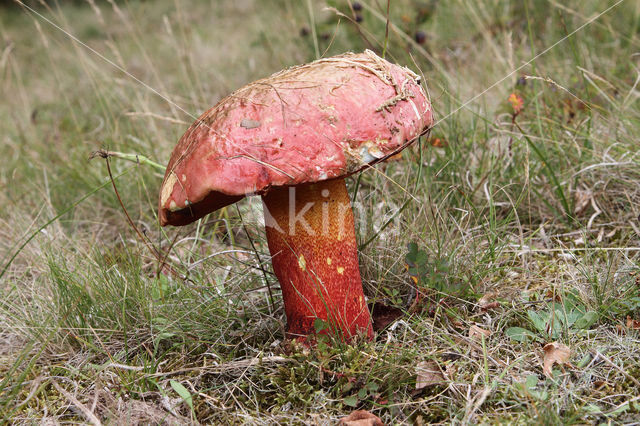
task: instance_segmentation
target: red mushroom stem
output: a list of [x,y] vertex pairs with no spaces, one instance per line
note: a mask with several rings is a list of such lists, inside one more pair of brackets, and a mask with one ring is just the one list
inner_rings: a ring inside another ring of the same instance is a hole
[[273,188],[263,197],[267,238],[274,271],[281,285],[287,322],[287,337],[304,339],[308,335],[314,334],[314,319],[319,318],[329,323],[331,329],[322,331],[340,335],[346,340],[363,333],[370,340],[373,336],[371,320],[364,296],[358,262],[353,213],[344,179],[334,179],[327,181],[290,187]]

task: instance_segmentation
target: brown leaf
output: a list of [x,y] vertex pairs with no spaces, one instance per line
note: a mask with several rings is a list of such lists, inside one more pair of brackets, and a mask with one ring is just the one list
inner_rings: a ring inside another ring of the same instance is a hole
[[495,302],[491,302],[480,306],[482,312],[485,312],[494,309],[498,308],[500,305],[500,303],[496,301]]
[[432,360],[424,361],[417,364],[416,369],[417,373],[416,386],[416,391],[432,385],[443,383],[445,380],[445,378],[436,362]]
[[543,370],[544,374],[548,377],[552,377],[552,368],[555,363],[562,365],[568,363],[571,352],[570,348],[565,345],[561,343],[555,342],[546,344],[543,348],[544,352],[544,359]]
[[627,316],[626,321],[626,327],[629,329],[636,330],[640,330],[640,321],[632,319],[630,316]]
[[460,320],[453,318],[449,318],[451,322],[451,325],[457,329],[459,329],[461,330],[465,328],[465,326]]
[[384,426],[384,424],[379,417],[365,410],[356,410],[347,416],[342,418],[339,423],[339,424],[351,426]]
[[485,294],[479,299],[478,300],[478,305],[481,307],[486,304],[490,303],[494,300],[496,296],[496,292],[489,292]]
[[482,336],[486,338],[490,336],[492,334],[490,330],[487,330],[480,327],[476,325],[472,325],[469,329],[469,338],[481,340]]
[[447,141],[440,138],[433,138],[429,139],[430,146],[431,145],[436,148],[442,148],[447,146],[448,144],[448,142]]
[[561,303],[562,303],[562,299],[560,295],[554,289],[550,289],[546,291],[545,296],[546,298],[551,299],[556,302]]
[[481,311],[485,312],[491,309],[495,309],[495,308],[499,307],[499,302],[495,301],[494,300],[497,295],[497,292],[490,292],[483,295],[478,301],[478,305]]

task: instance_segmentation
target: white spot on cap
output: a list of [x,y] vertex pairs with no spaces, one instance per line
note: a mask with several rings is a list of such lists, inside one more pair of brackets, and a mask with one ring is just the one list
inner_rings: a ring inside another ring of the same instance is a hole
[[298,264],[300,269],[304,271],[306,270],[306,261],[303,255],[300,255],[298,258]]

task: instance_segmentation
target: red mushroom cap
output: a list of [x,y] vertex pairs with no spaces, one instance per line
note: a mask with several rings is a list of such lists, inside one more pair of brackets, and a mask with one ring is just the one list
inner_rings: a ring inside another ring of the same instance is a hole
[[430,128],[433,123],[431,106],[419,82],[419,77],[407,68],[392,64],[369,51],[358,54],[349,53],[294,67],[247,85],[225,98],[199,118],[182,137],[173,152],[161,187],[159,213],[161,225],[182,225],[190,223],[217,209],[238,201],[246,195],[256,193],[265,194],[272,186],[288,186],[326,180],[355,173],[368,165],[382,160],[398,152]]

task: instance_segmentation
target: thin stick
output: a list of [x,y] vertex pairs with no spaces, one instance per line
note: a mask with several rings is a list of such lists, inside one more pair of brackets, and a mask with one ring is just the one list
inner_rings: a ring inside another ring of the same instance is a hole
[[606,363],[620,372],[627,378],[633,382],[637,386],[640,388],[640,381],[639,381],[628,373],[626,371],[600,352],[596,350],[589,351],[594,355],[595,358],[601,358]]
[[242,216],[237,204],[235,204],[236,209],[242,225],[245,232],[250,243],[254,253],[258,261],[258,265],[263,274],[264,280],[268,290],[269,298],[269,307],[271,313],[274,309],[274,301],[270,283],[267,277],[267,274],[264,268],[258,251],[257,250],[245,224]]
[[[163,269],[165,265],[170,267],[167,263],[167,259],[169,256],[173,247],[175,244],[180,234],[176,234],[176,235],[172,241],[168,248],[162,257],[159,261],[158,267],[156,273],[156,277],[160,277],[159,276]],[[187,279],[187,277],[186,273],[183,277],[183,278]]]
[[134,162],[137,164],[143,164],[151,166],[163,172],[167,169],[162,165],[153,161],[147,157],[143,155],[137,154],[131,154],[123,153],[115,151],[109,151],[102,149],[98,149],[100,150],[95,151],[90,154],[89,159],[90,160],[94,158],[99,157],[106,159],[113,157],[122,159]]
[[147,247],[153,255],[159,262],[163,262],[167,267],[169,272],[177,278],[182,278],[180,274],[172,267],[164,262],[167,256],[161,256],[160,252],[153,246],[149,240],[145,237],[131,218],[120,196],[115,183],[110,166],[109,156],[104,157],[106,162],[108,174],[111,180],[112,186],[113,188],[119,203],[130,225],[134,230],[137,234],[140,239]]
[[160,260],[159,254],[155,248],[150,244],[133,221],[130,216],[120,196],[111,171],[109,157],[105,157],[108,174],[111,180],[112,186],[114,190],[117,199],[130,225],[134,230],[137,234],[140,239],[144,242],[155,257]]
[[89,422],[90,422],[94,425],[102,425],[101,421],[84,405],[79,401],[70,393],[64,389],[54,380],[51,382],[58,392],[62,394],[72,404],[79,410],[82,412]]

